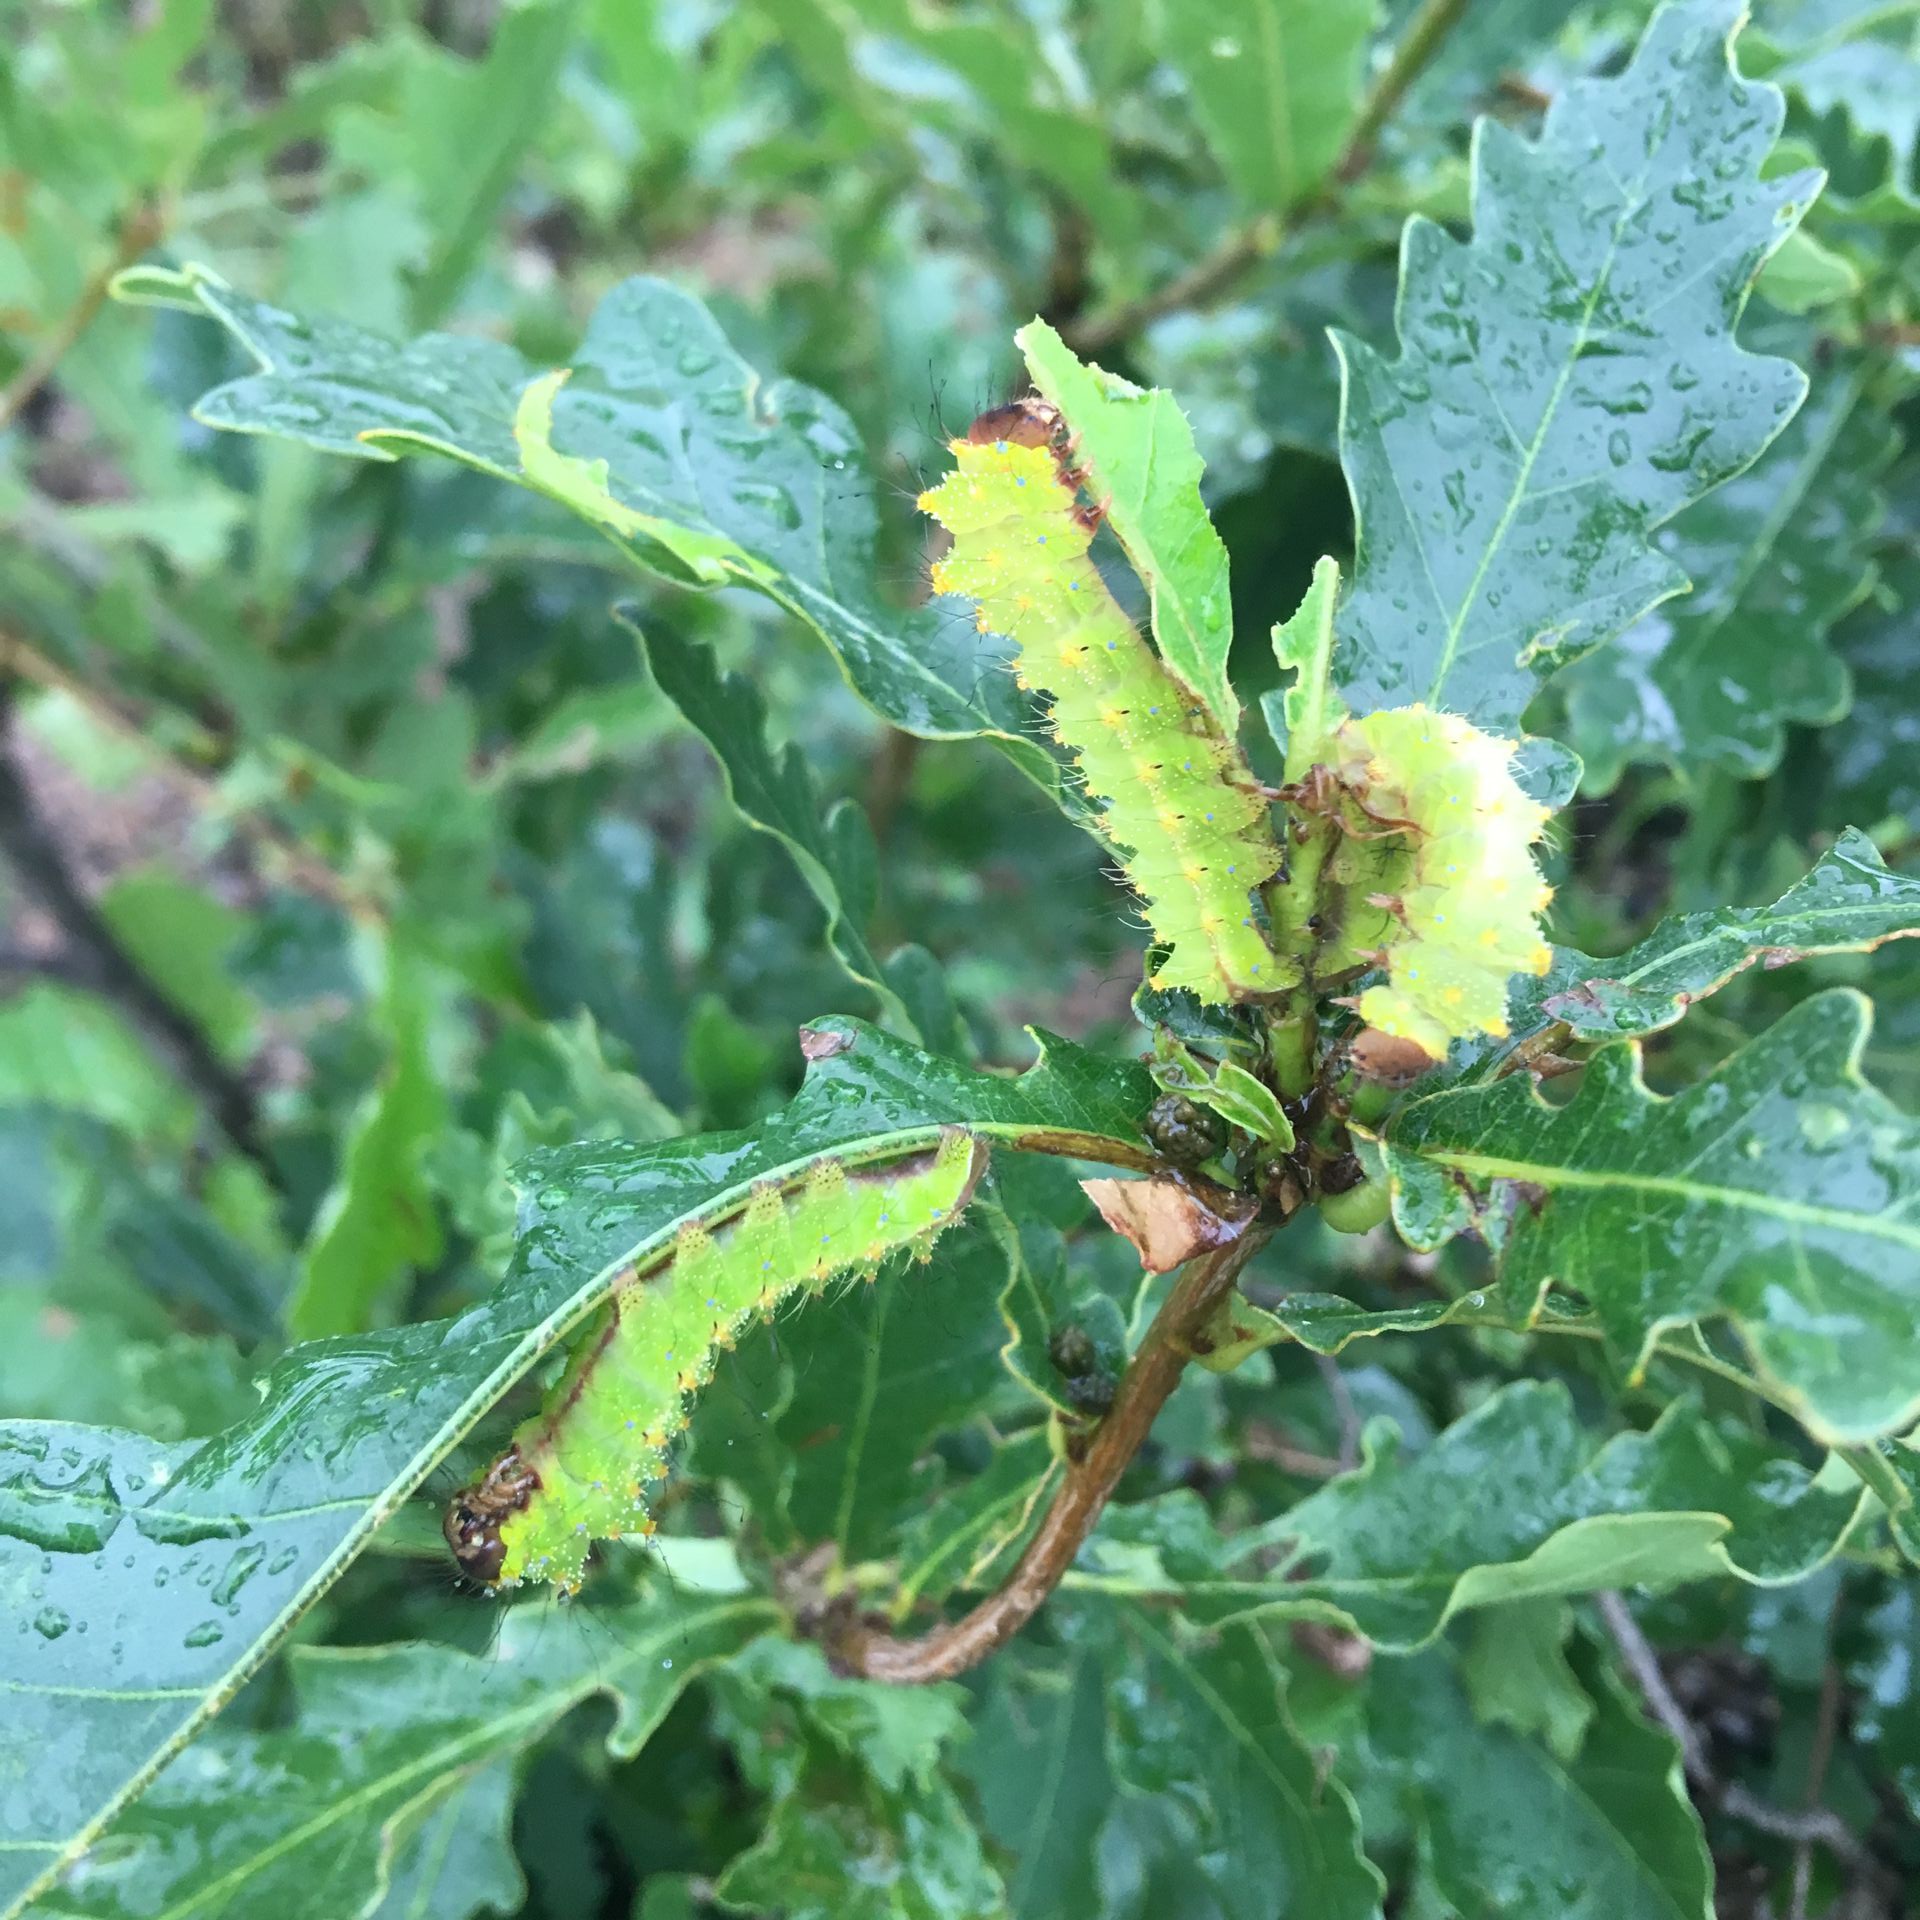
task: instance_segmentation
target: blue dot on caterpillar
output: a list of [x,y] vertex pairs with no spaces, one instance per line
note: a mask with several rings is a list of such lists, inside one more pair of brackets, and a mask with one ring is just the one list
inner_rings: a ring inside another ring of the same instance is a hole
[[[1052,404],[1032,393],[981,413],[970,425],[965,438],[972,445],[1043,447],[1053,453],[1063,484],[1076,496],[1073,512],[1076,521],[1090,534],[1097,530],[1105,515],[1104,505],[1077,499],[1089,476],[1073,464],[1070,432],[1061,414]],[[1041,533],[1036,544],[1047,545],[1047,536]]]

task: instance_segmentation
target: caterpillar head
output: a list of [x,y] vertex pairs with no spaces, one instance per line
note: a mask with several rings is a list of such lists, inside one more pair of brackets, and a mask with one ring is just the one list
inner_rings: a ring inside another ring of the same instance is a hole
[[499,1457],[476,1484],[454,1495],[443,1517],[443,1533],[462,1572],[480,1587],[494,1587],[501,1579],[506,1549],[501,1532],[502,1523],[513,1514],[524,1510],[541,1485],[539,1477],[514,1444]]
[[1020,446],[1052,448],[1063,443],[1066,436],[1065,423],[1057,408],[1037,396],[1028,395],[983,412],[971,424],[965,437],[971,445],[986,445],[1001,441]]

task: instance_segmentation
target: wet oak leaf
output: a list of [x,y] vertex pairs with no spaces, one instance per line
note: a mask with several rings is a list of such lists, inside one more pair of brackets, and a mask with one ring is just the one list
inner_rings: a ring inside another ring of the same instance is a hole
[[1702,0],[1661,10],[1624,73],[1572,83],[1556,95],[1534,146],[1492,118],[1475,124],[1472,239],[1463,243],[1420,217],[1405,229],[1394,360],[1343,333],[1334,335],[1346,370],[1340,444],[1359,529],[1352,585],[1337,614],[1333,684],[1355,712],[1423,701],[1513,735],[1542,675],[1599,645],[1687,585],[1679,565],[1647,544],[1654,528],[1753,461],[1799,406],[1807,382],[1796,366],[1742,351],[1733,334],[1755,272],[1789,234],[1821,182],[1817,172],[1759,180],[1784,115],[1779,91],[1736,74],[1728,48],[1743,11],[1736,0]]
[[1534,1316],[1555,1284],[1584,1294],[1611,1341],[1634,1368],[1643,1370],[1662,1331],[1700,1320],[1729,1319],[1759,1366],[1812,1431],[1832,1444],[1865,1441],[1912,1425],[1920,1402],[1920,1126],[1859,1077],[1858,1062],[1871,1028],[1871,1007],[1858,993],[1838,989],[1807,1000],[1703,1080],[1666,1100],[1646,1090],[1635,1046],[1602,1048],[1570,1102],[1550,1107],[1522,1074],[1413,1101],[1385,1136],[1397,1224],[1412,1245],[1432,1248],[1470,1225],[1485,1233],[1498,1258],[1500,1296],[1516,1319]]
[[756,1182],[829,1151],[858,1163],[926,1149],[956,1122],[1005,1145],[1041,1139],[1057,1151],[1145,1168],[1153,1161],[1138,1124],[1154,1093],[1145,1071],[1051,1040],[1040,1063],[1018,1079],[967,1071],[850,1019],[813,1021],[850,1044],[813,1064],[796,1099],[750,1132],[688,1136],[645,1146],[606,1141],[544,1151],[521,1166],[522,1230],[503,1286],[456,1318],[294,1346],[275,1364],[254,1416],[200,1444],[167,1448],[133,1434],[38,1421],[0,1422],[0,1578],[24,1627],[0,1652],[0,1832],[0,1904],[29,1897],[92,1843],[110,1819],[212,1718],[307,1609],[497,1399],[599,1309],[618,1276],[689,1223],[744,1207]]

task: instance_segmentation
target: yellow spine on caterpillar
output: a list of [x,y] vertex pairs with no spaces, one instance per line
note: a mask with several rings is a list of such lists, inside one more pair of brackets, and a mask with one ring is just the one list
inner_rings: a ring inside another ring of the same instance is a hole
[[918,501],[953,537],[952,551],[931,569],[936,592],[961,594],[976,602],[976,625],[1017,642],[1019,682],[1051,697],[1053,732],[1075,757],[1089,794],[1097,801],[1157,940],[1169,949],[1154,984],[1186,988],[1214,1003],[1282,991],[1299,979],[1298,966],[1275,957],[1258,923],[1251,896],[1281,865],[1266,806],[1236,746],[1169,671],[1112,596],[1088,555],[1092,532],[1076,511],[1075,491],[1051,446],[990,439],[952,441],[956,470]]
[[478,1482],[455,1496],[445,1518],[445,1534],[463,1571],[484,1587],[545,1579],[568,1591],[579,1586],[593,1542],[653,1532],[644,1489],[665,1475],[667,1446],[690,1419],[690,1402],[743,1329],[796,1293],[817,1293],[836,1277],[873,1273],[896,1250],[922,1252],[963,1213],[987,1164],[985,1144],[961,1130],[947,1130],[931,1150],[878,1166],[850,1167],[828,1154],[788,1180],[762,1184],[725,1220],[687,1222],[653,1267],[624,1275],[607,1304],[593,1317],[546,1402]]
[[1347,719],[1333,735],[1334,772],[1374,832],[1385,836],[1376,949],[1389,979],[1364,990],[1357,1007],[1371,1028],[1417,1043],[1438,1058],[1457,1036],[1506,1033],[1507,987],[1515,973],[1544,974],[1552,960],[1538,921],[1552,896],[1532,853],[1550,815],[1519,788],[1510,765],[1518,743],[1484,733],[1462,718],[1417,705]]

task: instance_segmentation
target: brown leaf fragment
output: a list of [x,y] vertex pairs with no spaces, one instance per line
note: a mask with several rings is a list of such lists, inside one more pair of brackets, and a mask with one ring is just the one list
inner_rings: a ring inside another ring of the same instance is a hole
[[802,1026],[798,1031],[799,1044],[804,1060],[813,1063],[833,1057],[850,1049],[854,1044],[854,1036],[845,1032]]
[[1242,1198],[1166,1176],[1141,1180],[1089,1179],[1080,1183],[1109,1226],[1133,1243],[1147,1272],[1168,1272],[1196,1255],[1238,1239],[1252,1216],[1252,1206]]
[[1362,1078],[1392,1086],[1408,1085],[1435,1065],[1436,1060],[1414,1041],[1369,1028],[1362,1031],[1352,1042],[1349,1050],[1354,1069]]

